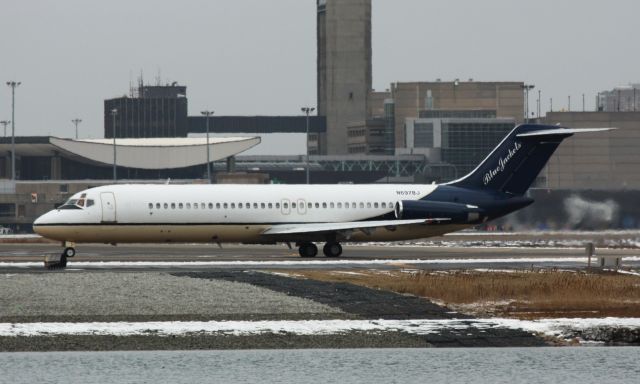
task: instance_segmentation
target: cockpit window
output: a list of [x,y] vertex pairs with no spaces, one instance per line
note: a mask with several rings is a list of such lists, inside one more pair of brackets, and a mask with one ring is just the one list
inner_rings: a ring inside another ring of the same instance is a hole
[[95,203],[93,199],[86,199],[86,193],[83,193],[80,198],[72,198],[68,200],[62,205],[57,209],[84,209],[82,208],[93,206]]

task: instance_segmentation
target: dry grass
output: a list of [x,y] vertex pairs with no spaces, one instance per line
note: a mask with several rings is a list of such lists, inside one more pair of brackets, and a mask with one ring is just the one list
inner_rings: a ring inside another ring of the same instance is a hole
[[422,296],[443,304],[460,311],[480,315],[495,315],[521,318],[576,317],[601,317],[605,316],[640,317],[640,276],[613,274],[593,274],[545,270],[538,271],[494,272],[466,271],[436,272],[418,271],[411,273],[396,271],[357,271],[358,274],[326,271],[310,271],[302,273],[307,277],[320,280],[346,282],[379,289]]

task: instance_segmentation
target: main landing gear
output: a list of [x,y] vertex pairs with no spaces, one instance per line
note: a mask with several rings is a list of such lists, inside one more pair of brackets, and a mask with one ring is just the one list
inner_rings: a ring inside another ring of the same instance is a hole
[[45,256],[44,265],[46,269],[51,270],[58,269],[62,269],[66,268],[67,264],[67,259],[75,256],[76,252],[75,248],[72,246],[67,246],[60,255],[49,255]]
[[[323,248],[323,252],[326,257],[334,258],[341,256],[342,252],[342,246],[337,242],[327,242]],[[316,256],[318,252],[317,246],[313,243],[304,243],[298,244],[299,248],[299,253],[301,257],[306,258],[312,258]]]

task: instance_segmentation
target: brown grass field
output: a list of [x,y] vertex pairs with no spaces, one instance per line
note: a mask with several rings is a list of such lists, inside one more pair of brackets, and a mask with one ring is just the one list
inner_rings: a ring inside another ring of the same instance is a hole
[[497,316],[524,319],[568,317],[640,317],[640,277],[615,273],[592,273],[550,270],[489,272],[476,271],[406,271],[363,270],[350,272],[332,271],[305,271],[296,273],[308,278],[327,281],[352,283],[368,287],[424,297],[458,311],[478,316]]

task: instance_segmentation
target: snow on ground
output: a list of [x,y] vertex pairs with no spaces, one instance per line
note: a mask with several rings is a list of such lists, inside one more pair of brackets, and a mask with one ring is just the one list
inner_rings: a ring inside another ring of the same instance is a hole
[[433,334],[446,330],[454,330],[461,331],[472,328],[483,330],[497,328],[519,329],[549,336],[562,337],[572,331],[603,327],[613,328],[620,327],[635,329],[640,329],[640,318],[609,318],[583,319],[569,318],[530,320],[523,320],[499,318],[490,319],[454,320],[317,320],[295,321],[218,321],[196,322],[106,322],[84,323],[0,323],[0,336],[43,336],[66,335],[111,335],[122,336],[143,335],[156,336],[185,335],[197,333],[204,334],[217,334],[243,336],[276,333],[286,333],[298,335],[328,335],[345,333],[354,331],[367,332],[403,332],[419,335]]
[[[98,268],[103,267],[107,268],[122,267],[205,267],[228,266],[241,266],[245,267],[256,266],[260,267],[269,266],[296,266],[369,265],[387,265],[408,264],[417,265],[440,264],[476,264],[525,263],[529,264],[536,263],[587,263],[587,256],[583,257],[572,257],[508,258],[479,258],[443,259],[388,259],[358,260],[352,259],[330,260],[323,259],[315,260],[302,260],[258,261],[175,261],[168,262],[156,261],[120,261],[96,262],[92,261],[82,262],[69,261],[67,265],[71,268]],[[10,267],[25,268],[42,266],[42,262],[0,262],[1,267]],[[640,256],[623,257],[623,261],[640,261]]]

